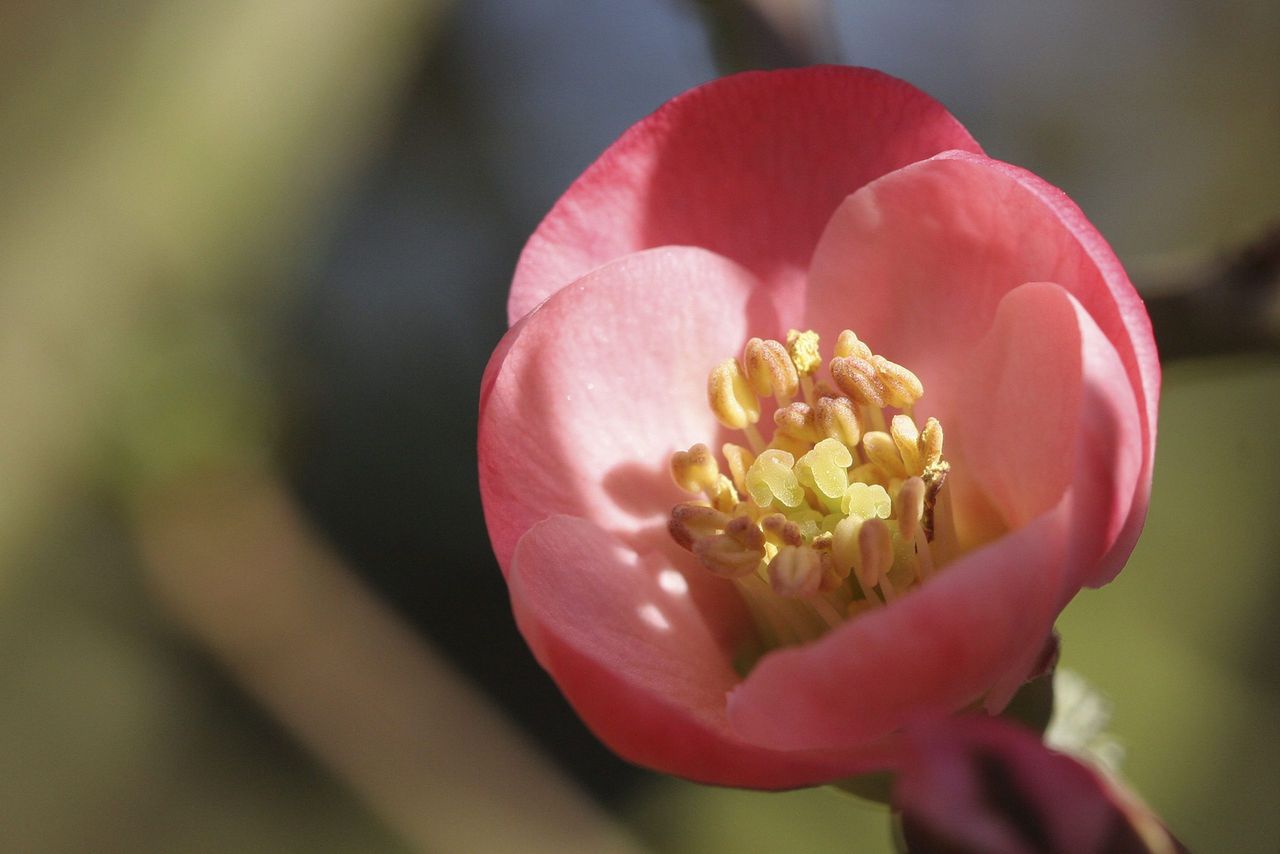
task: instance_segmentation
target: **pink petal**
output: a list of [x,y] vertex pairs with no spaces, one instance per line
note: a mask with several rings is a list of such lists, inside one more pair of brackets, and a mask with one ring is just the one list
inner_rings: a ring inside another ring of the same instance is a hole
[[564,194],[527,243],[518,266],[509,301],[509,317],[513,323],[547,296],[595,267],[622,255],[659,245],[689,245],[707,248],[743,264],[776,292],[786,323],[798,321],[804,278],[814,246],[832,212],[847,194],[894,169],[949,149],[981,151],[965,130],[938,103],[908,84],[875,71],[840,67],[814,67],[772,72],[753,72],[717,80],[681,95],[627,131]]
[[[1124,430],[1138,418],[1133,396],[1116,354],[1091,319],[1061,287],[1036,283],[1016,289],[1001,302],[987,336],[962,359],[960,373],[983,391],[952,406],[962,440],[952,460],[959,491],[969,467],[991,466],[999,471],[971,475],[1012,531],[946,566],[935,579],[893,605],[853,620],[812,644],[768,654],[729,699],[730,721],[747,740],[775,749],[850,748],[887,734],[921,711],[951,712],[978,700],[996,685],[1003,691],[1024,678],[1047,638],[1057,613],[1078,587],[1081,571],[1092,567],[1122,525],[1140,463],[1137,447]],[[967,497],[957,490],[952,502],[962,509]],[[1031,425],[1025,436],[1008,425]]]
[[706,404],[706,376],[717,362],[739,353],[751,328],[772,328],[772,318],[750,302],[756,283],[746,270],[701,249],[670,247],[627,256],[594,271],[559,292],[507,334],[488,366],[482,392],[478,446],[481,493],[491,539],[505,573],[518,538],[538,521],[560,513],[590,519],[610,532],[636,535],[664,524],[672,505],[689,497],[673,485],[667,467],[671,452],[701,441],[714,441],[719,429]]
[[744,742],[730,731],[725,716],[725,695],[737,682],[729,647],[686,589],[683,575],[658,552],[639,558],[634,551],[585,520],[559,516],[545,520],[528,531],[517,546],[509,578],[513,607],[520,629],[542,666],[548,671],[588,726],[620,756],[648,767],[702,782],[775,789],[822,782],[848,773],[857,765],[830,755],[772,752]]
[[985,333],[1003,295],[1027,281],[1055,281],[1070,291],[1116,351],[1139,406],[1136,441],[1142,463],[1123,526],[1086,581],[1101,584],[1115,574],[1131,549],[1144,518],[1149,495],[1159,371],[1149,325],[1140,300],[1102,238],[1062,193],[1021,170],[980,156],[954,152],[905,167],[870,184],[848,198],[833,217],[814,255],[807,313],[827,341],[847,324],[883,354],[912,368],[923,380],[926,392],[920,411],[941,414],[938,390],[960,387],[980,396],[984,390],[959,372],[960,358]]

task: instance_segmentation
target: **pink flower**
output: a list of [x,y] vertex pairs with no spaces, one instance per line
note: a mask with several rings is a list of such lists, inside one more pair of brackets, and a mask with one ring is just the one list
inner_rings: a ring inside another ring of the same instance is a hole
[[1046,748],[1034,734],[1005,721],[968,717],[910,725],[906,731],[904,756],[895,786],[894,801],[903,818],[903,832],[911,852],[983,852],[987,854],[1083,854],[1087,852],[1170,854],[1186,851],[1151,810],[1120,785],[1074,759]]
[[[1059,612],[1081,587],[1103,585],[1118,572],[1135,543],[1148,505],[1159,380],[1154,344],[1144,307],[1104,240],[1063,193],[1023,170],[989,158],[941,105],[901,81],[864,69],[829,67],[731,76],[681,95],[629,130],[571,186],[529,239],[509,295],[512,327],[495,351],[482,383],[479,436],[480,481],[487,523],[520,629],[537,657],[594,732],[622,756],[645,766],[706,782],[773,789],[823,782],[899,762],[901,726],[919,712],[952,712],[979,702],[998,712],[1035,665]],[[685,485],[707,493],[701,507],[672,482],[668,460],[698,442],[753,444],[725,426],[768,426],[771,397],[804,399],[779,416],[774,452],[745,474],[759,443],[735,463],[703,448],[674,464]],[[817,373],[791,385],[790,352],[781,344],[755,344],[746,364],[727,365],[754,337],[782,342],[792,330],[815,330],[825,351]],[[826,379],[832,349],[848,359]],[[878,361],[845,328],[891,360]]]

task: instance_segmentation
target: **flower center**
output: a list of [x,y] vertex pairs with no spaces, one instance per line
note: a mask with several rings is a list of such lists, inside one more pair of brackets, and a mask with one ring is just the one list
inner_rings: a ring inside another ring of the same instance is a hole
[[[892,602],[928,579],[937,567],[932,552],[937,500],[950,466],[942,457],[943,427],[932,417],[920,429],[911,413],[924,388],[912,372],[875,354],[848,329],[839,335],[826,379],[818,375],[823,364],[816,332],[791,330],[785,343],[755,338],[748,341],[741,361],[731,358],[714,367],[708,381],[708,402],[721,425],[744,434],[746,444],[726,443],[721,448],[728,475],[704,443],[672,455],[671,472],[680,488],[704,498],[675,505],[668,530],[678,544],[692,552],[709,572],[736,583],[755,620],[766,648],[809,641],[848,618]],[[774,398],[772,437],[766,443],[758,428],[764,398]]]

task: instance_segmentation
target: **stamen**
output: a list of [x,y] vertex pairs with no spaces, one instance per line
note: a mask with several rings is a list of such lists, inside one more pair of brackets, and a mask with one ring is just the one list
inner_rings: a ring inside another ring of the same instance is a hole
[[707,505],[689,502],[676,505],[673,509],[668,525],[669,531],[677,543],[687,550],[692,550],[694,541],[698,538],[722,532],[732,519],[727,514]]
[[815,423],[818,430],[824,436],[838,440],[850,448],[856,448],[861,438],[861,428],[853,402],[846,396],[818,398],[815,409]]
[[889,517],[892,509],[892,500],[887,491],[879,484],[870,485],[860,482],[849,485],[842,499],[841,509],[845,514],[856,516],[860,519],[880,518],[884,519]]
[[784,406],[797,392],[799,380],[797,370],[786,348],[778,341],[753,338],[747,342],[744,354],[745,373],[756,393],[762,397],[774,396]]
[[719,475],[719,468],[715,459],[706,445],[699,443],[692,446],[686,451],[676,451],[672,456],[670,463],[671,474],[677,485],[686,492],[695,494],[710,489],[716,482]]
[[782,547],[769,564],[769,578],[771,586],[778,595],[791,598],[807,598],[817,593],[822,580],[822,566],[819,554],[812,547],[787,545]]
[[847,356],[833,359],[830,364],[830,371],[837,386],[857,404],[877,408],[885,406],[885,391],[876,368],[869,360],[856,356]]
[[918,474],[922,472],[921,455],[919,444],[920,434],[912,418],[901,414],[893,417],[890,427],[890,432],[903,462],[906,471],[910,474]]
[[865,433],[862,439],[863,448],[869,462],[878,466],[882,469],[892,478],[904,478],[909,475],[893,438],[887,433],[876,431]]
[[872,518],[863,522],[858,532],[858,542],[860,562],[856,570],[860,582],[865,588],[879,586],[885,595],[886,601],[892,601],[896,596],[896,592],[886,576],[893,563],[893,551],[891,533],[886,523],[880,518]]
[[741,494],[746,492],[746,473],[754,461],[754,455],[744,447],[731,443],[725,443],[721,449],[728,465],[734,486]]
[[717,576],[725,578],[738,578],[748,575],[756,570],[764,555],[764,548],[755,549],[744,546],[734,538],[726,534],[697,538],[693,543],[692,551],[704,566]]
[[915,534],[921,527],[920,523],[924,512],[926,487],[921,477],[911,477],[902,484],[895,501],[895,510],[900,532],[907,542],[914,540]]
[[920,436],[920,454],[924,469],[932,468],[938,466],[941,460],[943,444],[943,430],[937,418],[929,418]]
[[801,443],[812,444],[822,438],[816,426],[814,412],[808,404],[800,402],[794,402],[776,409],[774,413],[774,420],[778,432],[787,437]]
[[758,421],[760,414],[759,402],[740,366],[736,359],[727,359],[712,370],[708,380],[708,401],[713,412],[722,425],[731,429],[744,430]]
[[835,356],[840,357],[855,356],[864,359],[870,359],[873,353],[867,345],[859,340],[852,330],[846,329],[839,333],[835,349]]
[[886,404],[900,409],[911,406],[923,395],[923,387],[919,379],[909,370],[880,356],[873,356],[870,361],[875,367],[881,386],[884,390],[884,399]]

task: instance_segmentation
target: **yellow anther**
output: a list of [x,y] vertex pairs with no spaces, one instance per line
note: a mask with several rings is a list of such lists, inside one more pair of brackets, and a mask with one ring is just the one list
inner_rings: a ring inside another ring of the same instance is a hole
[[808,546],[796,546],[788,545],[782,547],[769,564],[769,580],[774,592],[781,596],[792,598],[802,598],[812,596],[817,593],[821,585],[823,574],[823,563],[819,552]]
[[732,512],[741,499],[732,481],[721,473],[717,478],[716,482],[707,489],[707,494],[713,506],[724,512]]
[[924,393],[922,384],[915,374],[903,367],[880,356],[873,356],[870,360],[876,371],[879,382],[884,391],[884,400],[887,405],[899,408],[903,408],[914,404]]
[[836,357],[846,357],[853,356],[863,359],[868,359],[872,358],[872,352],[866,344],[860,341],[851,330],[845,329],[838,335],[835,351]]
[[846,490],[841,502],[841,509],[847,515],[856,517],[861,520],[873,518],[888,518],[892,511],[892,500],[884,487],[878,484],[852,483]]
[[903,483],[895,499],[895,511],[901,536],[909,543],[914,540],[924,513],[925,505],[926,487],[921,477],[911,477]]
[[851,483],[860,483],[871,485],[888,483],[888,479],[884,472],[876,465],[872,463],[867,463],[855,467],[849,471],[849,478]]
[[731,429],[743,429],[759,420],[760,412],[759,402],[740,366],[736,359],[727,359],[712,370],[708,380],[708,399],[711,409],[720,423]]
[[775,499],[784,506],[792,508],[798,507],[804,499],[803,489],[792,469],[794,462],[793,455],[782,450],[770,449],[762,452],[751,465],[745,477],[747,490],[754,502],[763,509],[769,507]]
[[821,367],[822,361],[819,347],[820,339],[817,333],[811,330],[807,330],[803,332],[793,329],[787,333],[787,348],[792,361],[799,375],[804,376],[811,375]]
[[692,549],[694,541],[698,538],[721,533],[731,521],[730,516],[710,506],[692,502],[684,502],[673,507],[668,527],[673,539],[683,548]]
[[805,542],[805,538],[799,524],[786,518],[783,514],[775,513],[764,516],[760,521],[760,526],[766,541],[778,546],[789,545],[799,545]]
[[869,360],[856,356],[834,358],[830,364],[830,371],[837,386],[857,404],[881,407],[885,406],[885,390],[875,366]]
[[869,587],[880,584],[892,565],[894,556],[891,532],[888,526],[882,519],[872,518],[863,523],[858,532],[859,560],[856,570],[862,583]]
[[923,469],[919,444],[920,434],[913,420],[907,415],[900,414],[893,417],[890,427],[890,432],[908,474],[919,474]]
[[746,472],[754,461],[754,455],[744,447],[731,443],[725,443],[721,450],[727,462],[733,483],[739,492],[746,492],[745,480]]
[[832,546],[831,550],[836,571],[847,578],[858,561],[858,533],[864,520],[860,516],[852,515],[841,519],[832,532]]
[[670,469],[673,478],[677,485],[686,492],[695,493],[706,491],[715,484],[719,475],[719,468],[713,455],[705,444],[699,443],[689,447],[688,451],[677,451],[671,456]]
[[859,423],[856,408],[848,397],[842,396],[818,397],[814,410],[815,425],[819,433],[826,437],[836,439],[851,448],[857,445],[861,437],[861,427]]
[[750,517],[743,515],[733,518],[725,527],[725,535],[729,537],[745,548],[754,549],[763,549],[765,538],[764,534],[760,528]]
[[797,401],[776,409],[773,415],[777,431],[791,438],[810,445],[822,438],[816,427],[814,412],[808,404]]
[[733,538],[725,534],[722,534],[695,539],[692,551],[702,564],[715,575],[725,578],[738,578],[749,574],[757,569],[764,556],[764,547],[757,549],[744,546]]
[[762,397],[773,396],[785,403],[797,393],[799,380],[797,371],[786,348],[778,341],[753,338],[747,342],[744,353],[745,372],[756,393]]
[[920,437],[920,450],[922,467],[926,469],[935,467],[941,462],[943,443],[943,429],[936,418],[928,418]]
[[838,440],[829,438],[816,443],[815,447],[796,462],[795,471],[800,481],[830,499],[840,499],[848,486],[847,470],[854,460],[848,448]]
[[908,474],[893,438],[887,433],[879,431],[865,433],[862,439],[862,446],[869,462],[878,466],[891,478],[906,478]]

